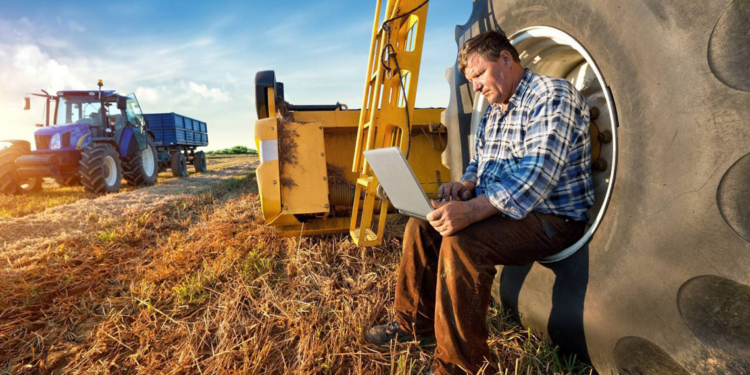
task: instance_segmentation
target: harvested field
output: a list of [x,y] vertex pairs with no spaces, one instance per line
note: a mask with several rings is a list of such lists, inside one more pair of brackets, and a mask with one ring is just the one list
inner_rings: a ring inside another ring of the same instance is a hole
[[[358,248],[344,235],[306,238],[278,238],[264,225],[254,174],[257,159],[231,160],[224,167],[185,179],[162,180],[159,185],[98,198],[87,197],[19,217],[0,217],[0,351],[0,374],[90,374],[411,374],[424,369],[432,353],[412,343],[400,344],[383,353],[364,343],[363,331],[372,324],[390,321],[397,265],[400,255],[400,222],[393,222],[382,247]],[[494,359],[507,374],[565,373],[588,374],[591,370],[573,359],[561,357],[553,347],[512,322],[494,308],[489,319]]]
[[[46,209],[65,204],[73,203],[81,199],[95,199],[97,195],[87,195],[82,186],[65,187],[61,186],[52,179],[45,179],[42,192],[29,193],[17,196],[10,196],[0,195],[0,217],[20,217],[45,211]],[[207,158],[208,171],[216,171],[245,162],[257,160],[257,156],[251,155],[247,156],[227,155],[215,156],[210,154]],[[157,184],[176,179],[169,171],[160,173]],[[136,188],[123,183],[121,191],[130,191]],[[187,171],[189,175],[197,174],[190,165]]]

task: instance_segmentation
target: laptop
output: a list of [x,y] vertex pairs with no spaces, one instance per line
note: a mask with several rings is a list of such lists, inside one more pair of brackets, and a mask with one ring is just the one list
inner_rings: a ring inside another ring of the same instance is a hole
[[434,210],[431,203],[402,152],[398,147],[388,147],[364,151],[364,156],[374,172],[379,182],[384,189],[390,201],[399,212],[405,215],[425,220],[427,215]]

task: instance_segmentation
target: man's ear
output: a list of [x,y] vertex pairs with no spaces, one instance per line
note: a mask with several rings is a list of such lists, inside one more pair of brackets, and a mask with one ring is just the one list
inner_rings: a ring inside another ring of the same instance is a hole
[[512,58],[510,54],[507,50],[503,50],[501,53],[501,58],[505,67],[508,68],[511,66],[512,62]]

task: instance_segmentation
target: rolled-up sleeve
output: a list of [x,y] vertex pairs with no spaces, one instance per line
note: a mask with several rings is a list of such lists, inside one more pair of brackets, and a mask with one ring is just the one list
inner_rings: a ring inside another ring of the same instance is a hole
[[581,116],[580,110],[576,109],[568,95],[551,92],[545,97],[540,98],[532,108],[524,140],[525,155],[521,158],[515,171],[502,179],[485,186],[484,193],[498,210],[515,219],[522,219],[540,203],[548,197],[556,186],[567,161],[571,144],[575,141],[577,124]]
[[478,161],[476,155],[471,160],[467,167],[466,171],[461,178],[460,182],[468,181],[476,184],[478,180],[477,174],[478,168]]

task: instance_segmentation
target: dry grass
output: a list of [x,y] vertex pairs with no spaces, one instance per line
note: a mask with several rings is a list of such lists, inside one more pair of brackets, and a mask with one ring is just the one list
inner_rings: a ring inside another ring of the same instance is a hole
[[[86,194],[82,186],[66,187],[61,186],[52,179],[45,179],[42,192],[30,193],[17,196],[0,195],[0,217],[21,217],[32,214],[43,212],[47,209],[58,206],[73,203],[81,199],[94,199],[98,196]],[[216,171],[242,163],[259,160],[256,155],[215,157],[207,154],[208,171]],[[172,172],[163,172],[159,174],[158,183],[178,179],[170,174]],[[121,191],[130,191],[138,188],[127,185],[123,179]],[[189,175],[197,174],[189,165],[188,170]]]
[[[227,177],[205,183],[200,190],[191,190],[186,179],[89,201],[85,215],[96,214],[76,230],[30,240],[10,237],[0,255],[0,291],[0,373],[35,374],[39,373],[246,374],[410,374],[425,368],[431,355],[414,344],[401,344],[381,353],[363,342],[363,330],[375,323],[391,321],[393,293],[400,250],[400,238],[389,234],[381,247],[363,249],[355,247],[347,237],[277,238],[264,226],[254,176],[248,167],[237,166]],[[559,358],[551,346],[531,335],[492,309],[490,346],[503,371],[512,374],[541,373],[590,373],[588,367]],[[136,202],[110,216],[104,213],[119,202]],[[403,223],[395,222],[388,233],[397,234]],[[146,200],[148,193],[159,197]]]

